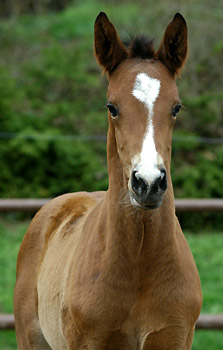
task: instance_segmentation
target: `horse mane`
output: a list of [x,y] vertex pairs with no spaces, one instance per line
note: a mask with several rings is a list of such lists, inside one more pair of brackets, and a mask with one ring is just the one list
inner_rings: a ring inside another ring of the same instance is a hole
[[125,46],[128,52],[128,57],[130,58],[134,58],[149,59],[154,58],[155,54],[155,51],[153,45],[154,40],[143,34],[130,39],[129,41],[124,43]]

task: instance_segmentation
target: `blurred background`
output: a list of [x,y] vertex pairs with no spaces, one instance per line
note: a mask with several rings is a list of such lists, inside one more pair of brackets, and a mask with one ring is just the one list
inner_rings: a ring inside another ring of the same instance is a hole
[[[181,12],[187,21],[189,32],[189,54],[187,64],[182,74],[182,78],[177,80],[182,103],[187,108],[180,112],[174,132],[172,155],[172,178],[176,198],[222,198],[223,192],[223,35],[223,0],[167,0],[140,0],[136,1],[124,0],[99,1],[93,0],[0,0],[0,198],[43,198],[54,197],[66,192],[85,190],[106,190],[108,184],[106,158],[106,140],[107,124],[106,93],[107,83],[95,61],[93,47],[93,30],[95,18],[100,11],[105,11],[124,40],[135,34],[145,33],[155,39],[155,48],[159,46],[165,29],[176,12]],[[223,222],[221,213],[180,213],[179,218],[192,249],[205,286],[204,299],[204,312],[223,312],[223,282],[220,277],[220,271],[223,275],[222,260],[222,242]],[[14,277],[16,255],[29,218],[23,215],[0,215],[0,262],[5,270],[0,276],[0,312],[12,312],[11,300]],[[219,349],[223,344],[223,336],[220,332],[196,335],[194,349]],[[15,336],[8,331],[6,335],[0,333],[3,349],[15,349]]]

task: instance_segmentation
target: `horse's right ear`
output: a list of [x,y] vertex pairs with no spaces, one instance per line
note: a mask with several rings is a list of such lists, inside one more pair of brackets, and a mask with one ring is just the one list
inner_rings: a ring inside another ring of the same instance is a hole
[[97,17],[95,23],[94,29],[95,45],[95,54],[98,61],[100,65],[104,67],[105,71],[109,73],[109,76],[113,72],[118,65],[127,58],[127,52],[118,35],[113,25],[109,20],[105,13],[101,12]]

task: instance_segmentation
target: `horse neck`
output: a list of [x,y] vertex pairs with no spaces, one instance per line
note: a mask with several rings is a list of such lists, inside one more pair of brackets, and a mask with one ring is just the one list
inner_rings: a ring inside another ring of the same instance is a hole
[[111,254],[117,254],[120,249],[125,251],[125,255],[131,257],[137,257],[138,253],[143,251],[148,255],[148,249],[158,249],[157,245],[161,245],[165,246],[166,242],[171,240],[171,236],[174,234],[175,218],[174,199],[169,167],[167,165],[168,181],[168,189],[162,204],[160,208],[155,210],[143,211],[136,210],[129,204],[125,204],[125,199],[128,195],[127,181],[117,150],[114,127],[110,123],[108,134],[107,155],[108,159],[109,187],[105,201],[105,205],[107,225],[107,231],[108,235],[107,240]]

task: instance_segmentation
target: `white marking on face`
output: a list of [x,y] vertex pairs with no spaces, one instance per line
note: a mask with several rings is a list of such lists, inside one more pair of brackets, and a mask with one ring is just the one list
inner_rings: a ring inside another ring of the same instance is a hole
[[156,79],[149,77],[147,74],[143,73],[139,73],[136,78],[134,88],[132,93],[137,99],[145,104],[149,111],[150,119],[153,117],[153,106],[159,94],[160,88],[160,81]]
[[136,163],[136,157],[133,161],[133,166],[137,163],[137,167],[133,170],[137,171],[136,176],[137,178],[141,177],[148,181],[148,183],[152,183],[156,178],[160,176],[160,171],[157,166],[163,164],[163,159],[157,152],[154,140],[154,131],[153,122],[154,106],[155,102],[158,98],[161,84],[159,80],[150,77],[144,73],[139,73],[136,78],[134,86],[132,93],[134,97],[144,104],[148,110],[148,121],[147,128],[142,145],[142,149],[140,153],[140,161]]

